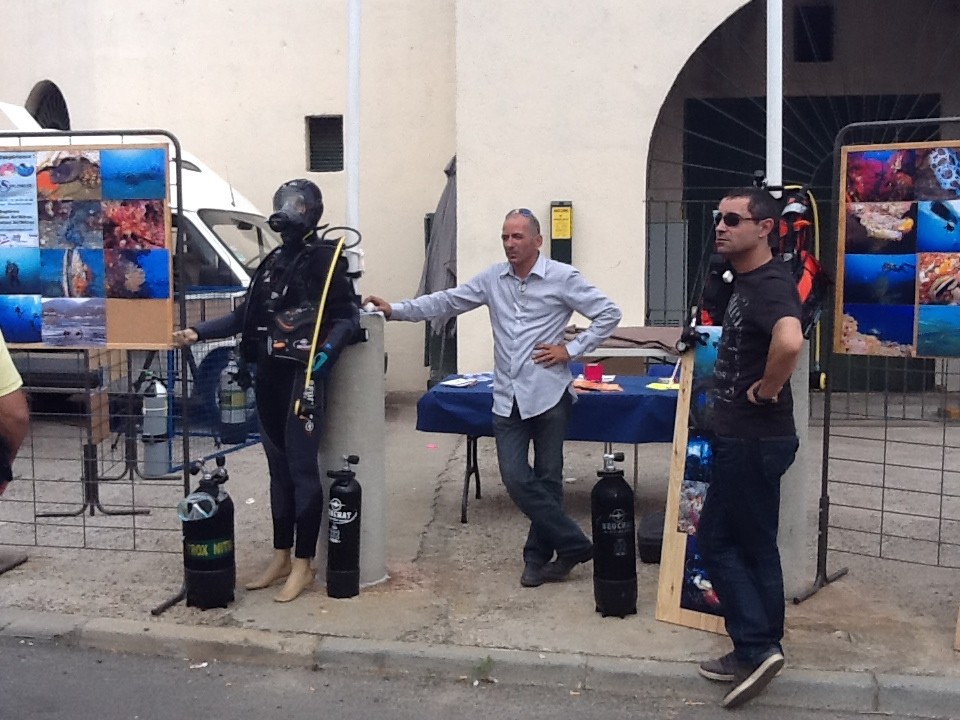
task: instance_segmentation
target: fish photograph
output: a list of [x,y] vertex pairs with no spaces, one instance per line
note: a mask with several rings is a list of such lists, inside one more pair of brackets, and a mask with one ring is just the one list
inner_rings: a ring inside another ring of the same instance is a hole
[[915,354],[913,341],[914,323],[916,309],[915,305],[889,305],[844,303],[843,308],[843,316],[839,327],[837,351],[849,354],[903,357],[911,357]]
[[917,300],[920,305],[960,305],[960,253],[919,253],[918,258],[919,269],[918,274],[918,287]]
[[35,248],[27,248],[17,247],[5,249],[0,253],[0,294],[40,294],[40,252]]
[[960,252],[960,200],[934,200],[932,201],[922,201],[918,205],[917,250],[921,252]]
[[103,248],[113,250],[164,249],[168,246],[163,200],[121,200],[119,201],[104,201],[102,205],[103,227]]
[[84,346],[104,346],[106,342],[106,321],[105,300],[101,298],[44,298],[42,302],[42,341],[46,344],[61,347]]
[[916,355],[939,357],[960,357],[960,308],[956,305],[947,306],[939,305],[921,306],[918,310],[917,337]]
[[917,197],[926,200],[952,200],[960,197],[960,149],[953,147],[936,147],[916,151],[917,157],[915,177],[915,191]]
[[844,233],[844,248],[847,253],[898,254],[916,252],[916,204],[909,202],[891,202],[847,203]]
[[41,199],[62,200],[99,200],[101,196],[101,180],[98,150],[87,150],[63,149],[65,150],[43,151],[37,153],[37,172],[36,179],[37,197]]
[[844,258],[843,295],[845,302],[872,304],[901,305],[914,304],[916,296],[917,258],[916,254],[894,255],[845,254]]
[[41,248],[103,248],[101,205],[99,201],[73,201],[39,200],[38,205],[39,235]]
[[0,323],[5,339],[8,343],[41,343],[42,331],[41,299],[39,295],[1,295],[0,300]]
[[112,298],[135,299],[162,299],[170,297],[170,258],[167,250],[104,250],[104,263],[106,282],[106,296]]
[[165,148],[141,148],[105,149],[100,151],[100,157],[103,199],[119,200],[128,199],[164,199],[167,195],[167,154]]
[[680,601],[681,608],[688,610],[722,616],[722,612],[719,599],[708,576],[698,547],[696,535],[688,534],[686,538],[686,550]]
[[41,295],[50,298],[85,298],[105,296],[105,277],[103,251],[88,249],[71,248],[40,250]]
[[913,176],[915,172],[916,154],[915,150],[891,149],[849,152],[846,156],[846,197],[848,202],[911,201],[915,199]]

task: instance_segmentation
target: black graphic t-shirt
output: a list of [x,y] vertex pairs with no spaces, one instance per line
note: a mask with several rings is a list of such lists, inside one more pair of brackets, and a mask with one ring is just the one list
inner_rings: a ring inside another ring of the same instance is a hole
[[774,324],[783,317],[800,317],[801,306],[795,283],[784,263],[774,260],[754,270],[736,277],[734,290],[724,316],[723,329],[714,370],[715,388],[712,430],[719,436],[747,438],[787,436],[795,434],[792,395],[789,381],[782,390],[777,403],[761,406],[750,403],[746,395],[748,388],[762,377],[766,365]]

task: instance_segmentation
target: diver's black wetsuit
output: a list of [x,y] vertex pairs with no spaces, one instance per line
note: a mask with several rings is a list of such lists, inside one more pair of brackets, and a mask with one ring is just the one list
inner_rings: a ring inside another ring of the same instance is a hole
[[[333,349],[330,360],[315,374],[317,414],[311,431],[307,431],[307,423],[293,412],[294,404],[302,395],[305,379],[304,364],[270,354],[264,329],[270,327],[277,312],[309,302],[318,304],[335,250],[333,243],[319,242],[314,233],[305,239],[307,247],[284,245],[267,256],[258,270],[244,300],[232,313],[194,326],[200,340],[227,337],[242,332],[244,348],[251,348],[256,367],[255,397],[263,445],[268,459],[275,549],[293,549],[297,558],[315,557],[323,509],[323,495],[318,456],[323,410],[323,378],[343,348],[356,336],[359,325],[359,308],[347,271],[346,260],[340,258],[329,289],[321,334]],[[268,303],[272,293],[281,293],[285,284],[288,290],[270,307]]]

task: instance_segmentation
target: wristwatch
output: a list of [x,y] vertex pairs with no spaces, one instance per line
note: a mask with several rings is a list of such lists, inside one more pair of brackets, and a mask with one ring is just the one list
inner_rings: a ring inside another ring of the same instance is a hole
[[756,404],[761,405],[768,405],[772,404],[776,401],[776,397],[770,397],[768,398],[759,396],[758,387],[754,391],[754,400]]

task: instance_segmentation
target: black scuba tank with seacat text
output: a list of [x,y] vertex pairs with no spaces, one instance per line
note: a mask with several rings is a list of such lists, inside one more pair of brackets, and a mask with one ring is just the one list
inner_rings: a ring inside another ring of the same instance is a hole
[[187,605],[204,609],[226,606],[234,600],[236,569],[234,542],[234,503],[222,486],[229,479],[223,454],[216,457],[216,469],[210,472],[201,461],[195,461],[190,468],[191,475],[200,475],[200,481],[196,490],[182,499],[177,508],[183,529],[184,582]]
[[356,597],[359,593],[361,509],[362,489],[351,466],[359,463],[359,457],[355,455],[343,456],[344,465],[342,469],[327,472],[327,476],[333,479],[328,508],[328,556],[326,574],[326,588],[329,597],[338,598]]
[[591,493],[592,530],[594,547],[593,567],[596,610],[604,617],[611,616],[624,617],[637,612],[637,587],[636,550],[634,530],[634,493],[624,478],[623,470],[613,464],[623,460],[624,456],[622,452],[603,454],[604,467],[597,473],[599,478]]

